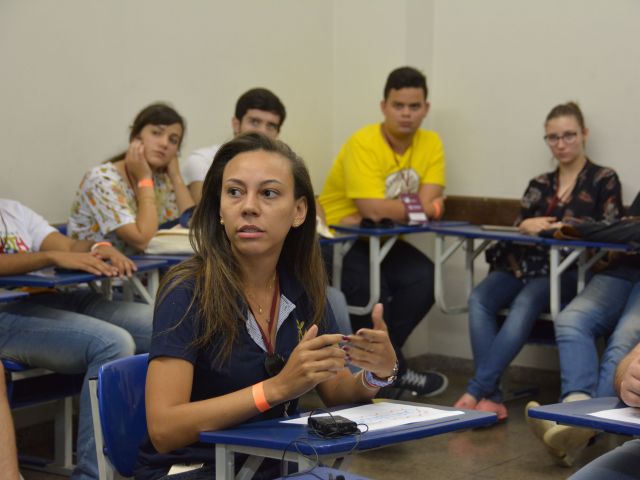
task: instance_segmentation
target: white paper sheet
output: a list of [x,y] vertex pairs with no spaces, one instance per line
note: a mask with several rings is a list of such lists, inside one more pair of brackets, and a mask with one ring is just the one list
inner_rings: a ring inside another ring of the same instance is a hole
[[640,425],[640,408],[626,407],[624,408],[620,408],[600,411],[588,414],[589,415],[611,420],[622,421],[635,424]]
[[[339,415],[357,423],[361,431],[366,431],[367,429],[364,425],[368,426],[368,431],[372,431],[384,429],[412,423],[430,421],[463,415],[464,411],[454,410],[444,410],[428,407],[416,406],[397,403],[385,402],[376,402],[376,403],[355,407],[335,411],[331,411],[332,415]],[[282,421],[282,423],[301,424],[307,424],[308,415],[295,419]],[[328,416],[328,414],[320,413],[313,416]]]

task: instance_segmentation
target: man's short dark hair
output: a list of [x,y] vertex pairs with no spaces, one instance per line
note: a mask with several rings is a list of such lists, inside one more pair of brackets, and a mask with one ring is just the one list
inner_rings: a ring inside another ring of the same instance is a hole
[[255,109],[269,112],[279,116],[279,120],[278,131],[282,125],[286,117],[286,111],[284,106],[278,97],[272,92],[264,88],[254,88],[246,92],[240,96],[236,104],[235,113],[235,118],[241,121],[249,109]]
[[413,67],[404,66],[396,69],[391,72],[388,77],[384,89],[384,99],[387,100],[389,92],[393,89],[396,90],[404,88],[422,88],[424,92],[426,101],[428,94],[428,90],[425,75]]

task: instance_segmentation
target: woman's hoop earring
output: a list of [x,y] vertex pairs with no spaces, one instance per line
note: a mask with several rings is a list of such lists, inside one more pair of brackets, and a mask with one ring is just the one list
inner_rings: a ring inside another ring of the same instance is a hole
[[221,225],[224,225],[224,221],[222,217],[221,216],[219,221]]

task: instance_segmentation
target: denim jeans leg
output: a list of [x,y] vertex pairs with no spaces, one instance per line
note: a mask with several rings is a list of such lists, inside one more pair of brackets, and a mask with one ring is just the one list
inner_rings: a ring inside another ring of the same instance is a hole
[[490,352],[491,346],[498,332],[498,312],[510,304],[523,287],[523,283],[510,273],[499,271],[492,271],[472,291],[468,301],[469,332],[475,367],[482,363]]
[[79,428],[77,442],[77,465],[72,477],[75,480],[98,479],[97,466],[88,387],[88,379],[97,375],[100,365],[109,361],[134,354],[135,347],[134,341],[128,332],[119,327],[86,315],[44,307],[27,301],[23,301],[0,307],[0,351],[3,355],[31,365],[45,368],[62,373],[79,373],[86,372],[80,399]]
[[73,291],[34,296],[33,302],[43,306],[87,315],[105,321],[123,328],[130,333],[136,343],[136,353],[149,352],[152,333],[153,311],[153,306],[145,303],[117,301],[109,301],[103,295],[87,290],[75,290]]
[[[525,282],[509,306],[509,312],[503,324],[494,335],[489,345],[485,338],[483,346],[486,350],[476,360],[476,373],[469,383],[468,390],[474,397],[479,398],[485,397],[497,402],[502,402],[502,395],[499,386],[500,379],[504,371],[521,349],[529,335],[534,324],[539,316],[549,305],[549,281],[547,277],[536,277]],[[513,281],[503,283],[503,288],[509,289],[509,283],[513,292],[514,288]],[[474,332],[477,335],[483,335],[480,326],[476,324]],[[493,322],[498,322],[494,318]]]
[[600,365],[600,371],[596,396],[600,397],[605,396],[616,396],[617,394],[614,388],[614,377],[616,368],[619,363],[633,348],[640,340],[640,282],[636,282],[633,286],[628,296],[624,310],[607,342],[605,350],[601,358]]
[[599,274],[593,277],[582,292],[573,299],[565,309],[561,311],[554,324],[556,341],[558,346],[561,372],[561,399],[573,392],[581,392],[593,397],[596,393],[598,380],[599,362],[596,341],[599,337],[607,335],[612,331],[622,312],[630,292],[632,283],[623,279],[607,275]]

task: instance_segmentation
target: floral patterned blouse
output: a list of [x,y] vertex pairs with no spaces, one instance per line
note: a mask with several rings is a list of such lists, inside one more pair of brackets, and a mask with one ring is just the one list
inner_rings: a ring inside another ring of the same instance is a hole
[[[518,226],[524,219],[543,216],[551,216],[566,223],[581,221],[605,221],[612,222],[618,220],[623,213],[621,185],[617,175],[613,169],[599,166],[588,160],[577,178],[575,186],[566,202],[559,200],[556,195],[558,187],[558,170],[543,174],[530,181],[521,202],[521,210],[514,224]],[[516,276],[531,277],[549,274],[548,248],[540,245],[531,246],[517,245],[506,242],[499,242],[485,252],[487,260],[491,265],[491,270],[513,271],[514,263],[518,265],[520,272],[516,272]]]
[[[113,163],[105,163],[93,168],[86,173],[76,193],[68,223],[68,233],[72,238],[96,241],[106,240],[111,242],[116,248],[126,253],[134,253],[135,249],[127,245],[116,235],[115,230],[122,226],[136,222],[136,217],[138,209],[134,191],[120,174]],[[153,178],[159,225],[179,217],[179,212],[173,187],[168,175],[164,173],[154,173]]]

